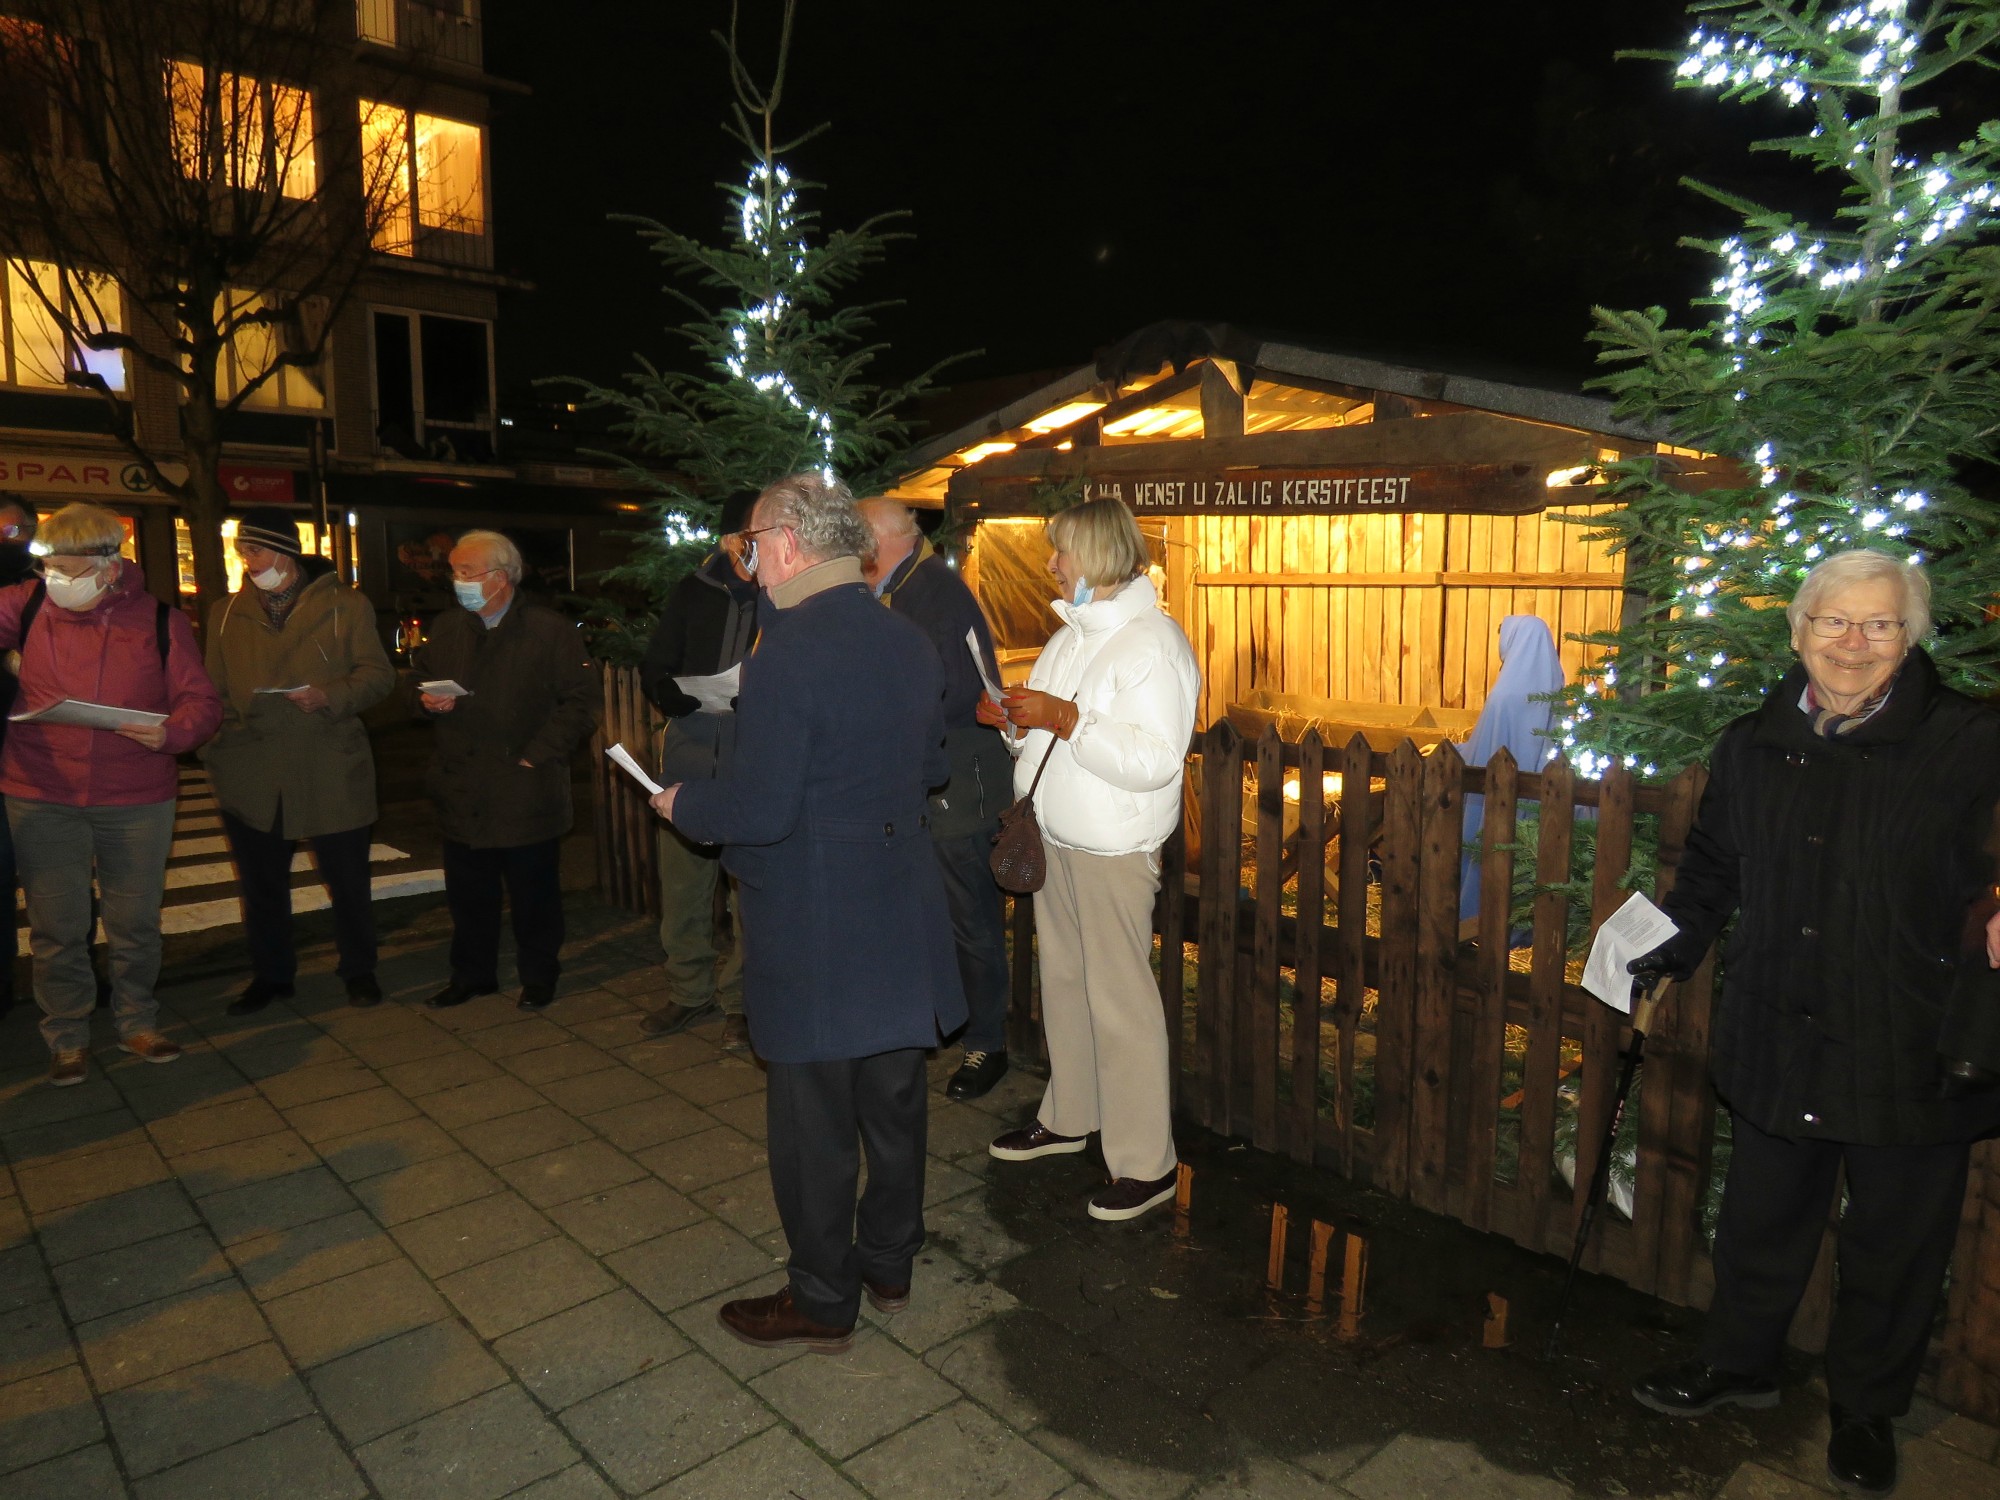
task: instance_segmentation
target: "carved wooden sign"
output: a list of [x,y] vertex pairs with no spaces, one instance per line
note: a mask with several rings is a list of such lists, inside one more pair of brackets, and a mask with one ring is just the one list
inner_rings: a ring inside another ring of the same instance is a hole
[[1529,515],[1552,504],[1544,473],[1537,465],[1519,464],[1376,466],[1125,473],[1084,476],[1084,499],[1116,498],[1138,515],[1238,515],[1261,516],[1431,512]]

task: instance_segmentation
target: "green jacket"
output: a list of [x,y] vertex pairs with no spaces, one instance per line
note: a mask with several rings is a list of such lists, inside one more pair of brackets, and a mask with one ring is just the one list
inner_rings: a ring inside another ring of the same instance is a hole
[[601,704],[601,687],[578,627],[558,612],[517,596],[497,626],[490,629],[470,611],[452,607],[437,617],[415,659],[420,680],[452,679],[471,691],[448,712],[429,716],[437,734],[429,782],[445,838],[476,848],[516,847],[562,837],[573,825],[570,757],[594,732]]
[[[380,641],[370,601],[328,569],[308,578],[281,630],[272,628],[252,586],[217,602],[208,615],[205,665],[224,701],[221,730],[200,752],[222,808],[260,831],[273,831],[282,811],[284,837],[311,838],[371,825],[377,817],[374,761],[360,714],[390,693],[396,676]],[[305,712],[280,694],[259,694],[259,687],[319,686],[330,700],[325,711]]]

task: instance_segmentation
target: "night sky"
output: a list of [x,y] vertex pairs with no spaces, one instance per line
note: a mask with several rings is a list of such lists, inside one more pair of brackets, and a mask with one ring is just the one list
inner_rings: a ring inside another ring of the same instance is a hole
[[[1775,163],[1743,148],[1779,120],[1671,89],[1666,64],[1614,60],[1618,49],[1674,46],[1691,28],[1680,0],[1193,4],[802,0],[781,125],[831,127],[789,158],[796,173],[826,185],[810,200],[833,225],[905,209],[911,234],[859,295],[904,302],[881,316],[885,375],[903,376],[959,351],[984,350],[953,371],[958,380],[1072,368],[1139,326],[1165,317],[1216,320],[1334,348],[1498,372],[1587,376],[1589,304],[1684,306],[1709,275],[1707,257],[1675,246],[1680,235],[1726,230],[1729,216],[1677,184],[1689,174],[1755,195]],[[727,24],[727,0],[486,0],[488,70],[533,87],[530,99],[496,98],[494,193],[500,267],[538,287],[509,300],[500,331],[503,386],[516,395],[538,375],[618,376],[638,352],[674,361],[658,270],[612,213],[645,214],[712,237],[726,210],[716,180],[737,178],[740,150],[723,134],[729,83],[710,28]],[[744,0],[752,58],[766,58],[780,0]]]

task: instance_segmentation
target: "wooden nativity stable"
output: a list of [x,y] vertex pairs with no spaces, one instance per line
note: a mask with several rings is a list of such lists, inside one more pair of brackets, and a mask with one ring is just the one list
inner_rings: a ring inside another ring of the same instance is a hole
[[1548,623],[1573,678],[1590,648],[1568,637],[1615,627],[1625,603],[1621,560],[1557,514],[1597,515],[1596,465],[1617,457],[1670,450],[1651,432],[1613,418],[1609,403],[1563,390],[1400,365],[1248,335],[1224,325],[1168,323],[1145,328],[1089,364],[917,449],[891,494],[916,507],[946,508],[968,539],[965,573],[993,621],[1008,675],[1020,675],[1055,627],[1042,524],[1055,498],[1115,496],[1133,508],[1151,539],[1164,605],[1187,632],[1205,669],[1201,724],[1230,717],[1253,738],[1270,721],[1293,739],[1312,721],[1339,734],[1397,725],[1420,740],[1464,737],[1498,671],[1497,628],[1508,613],[1536,614]]

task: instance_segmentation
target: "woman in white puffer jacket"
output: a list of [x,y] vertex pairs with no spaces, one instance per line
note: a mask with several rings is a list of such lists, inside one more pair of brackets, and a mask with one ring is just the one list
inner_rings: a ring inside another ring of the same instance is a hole
[[[1043,650],[1026,685],[1004,697],[1018,795],[1026,795],[1047,756],[1034,802],[1049,861],[1045,887],[1034,896],[1043,1011],[1052,1075],[1035,1123],[992,1141],[990,1155],[1011,1162],[1082,1150],[1097,1131],[1112,1181],[1089,1200],[1090,1215],[1109,1220],[1133,1219],[1174,1196],[1175,1178],[1167,1034],[1151,965],[1153,905],[1160,878],[1159,849],[1181,818],[1183,769],[1195,718],[1201,674],[1185,634],[1158,607],[1145,541],[1130,511],[1116,500],[1098,500],[1059,513],[1048,526],[1049,570],[1061,580],[1065,597],[1052,606],[1065,623]],[[1001,711],[987,703],[981,718],[1002,723]]]

